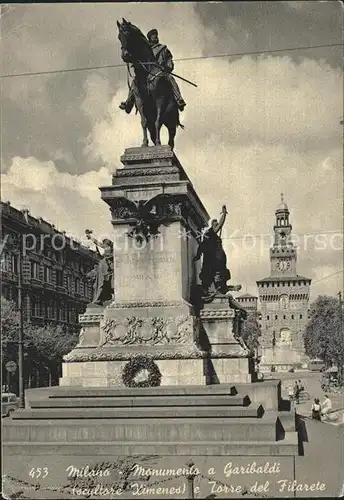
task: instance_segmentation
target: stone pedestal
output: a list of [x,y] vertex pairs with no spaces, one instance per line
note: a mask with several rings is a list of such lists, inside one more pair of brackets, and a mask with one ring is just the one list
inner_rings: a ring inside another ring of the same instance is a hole
[[240,336],[240,332],[242,319],[242,311],[230,308],[228,296],[215,298],[212,303],[205,305],[200,314],[202,324],[210,344],[210,355],[207,361],[207,373],[208,383],[212,384],[217,383],[246,383],[252,381],[253,372],[252,359],[246,347],[237,341]]
[[124,168],[117,170],[113,177],[112,185],[100,188],[102,198],[110,207],[114,232],[114,258],[115,280],[113,301],[103,309],[89,308],[80,318],[83,328],[82,337],[77,347],[65,357],[61,385],[105,386],[122,385],[122,370],[127,361],[136,356],[146,356],[153,359],[158,366],[162,375],[161,385],[189,385],[237,381],[245,382],[250,379],[247,353],[234,337],[239,330],[238,313],[230,308],[227,299],[217,299],[200,313],[193,306],[193,295],[200,270],[200,262],[193,262],[198,246],[197,236],[207,224],[209,217],[184,170],[172,150],[166,147],[129,148],[121,158]]
[[290,346],[281,344],[277,344],[275,347],[269,348],[268,347],[262,348],[262,355],[260,363],[260,371],[263,373],[270,373],[271,371],[280,372],[287,372],[292,369],[296,370],[301,369],[307,364],[304,354],[299,350],[295,349]]

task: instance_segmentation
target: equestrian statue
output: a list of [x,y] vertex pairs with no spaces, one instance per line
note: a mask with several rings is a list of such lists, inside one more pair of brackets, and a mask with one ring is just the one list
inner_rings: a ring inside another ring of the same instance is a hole
[[155,28],[148,32],[147,37],[134,25],[124,19],[121,24],[117,21],[119,32],[118,38],[121,43],[121,57],[128,67],[128,72],[133,71],[134,77],[129,89],[129,93],[126,101],[121,103],[119,107],[129,114],[135,105],[140,115],[143,134],[143,147],[148,146],[147,128],[154,145],[161,145],[160,131],[163,124],[167,127],[169,134],[168,144],[173,149],[177,126],[184,128],[179,122],[179,112],[184,110],[186,105],[174,76],[195,86],[192,82],[173,74],[174,65],[171,51],[164,45],[159,43],[158,32]]

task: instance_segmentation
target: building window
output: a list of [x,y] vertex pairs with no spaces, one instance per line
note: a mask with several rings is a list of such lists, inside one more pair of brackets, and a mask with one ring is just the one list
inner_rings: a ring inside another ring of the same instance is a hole
[[286,319],[286,315],[283,315],[283,319],[285,320]]
[[12,254],[11,257],[11,265],[12,269],[11,270],[13,274],[17,275],[18,273],[18,256],[16,254]]
[[32,297],[31,302],[31,314],[32,316],[36,316],[37,314],[36,315],[37,299],[34,297]]
[[292,313],[291,318],[292,319],[294,319],[294,315]]
[[302,314],[300,314],[300,319],[302,319]]
[[278,318],[278,315],[275,315],[275,320],[279,319]]
[[75,278],[74,283],[74,289],[75,293],[80,293],[80,282],[78,278]]
[[288,295],[285,294],[280,296],[280,307],[283,309],[287,309],[288,305]]
[[43,317],[44,315],[44,305],[42,300],[41,297],[40,297],[34,296],[36,297],[32,297],[31,304],[31,311],[33,316],[38,317]]
[[31,278],[38,279],[39,279],[39,274],[38,263],[34,261],[32,261],[31,264]]
[[268,314],[266,318],[268,321],[270,318]]
[[71,292],[72,290],[72,279],[70,275],[68,275],[67,278],[67,286],[68,292]]
[[50,267],[46,266],[44,266],[44,281],[48,283],[52,283],[52,269]]
[[53,306],[52,302],[49,302],[47,305],[47,315],[48,319],[52,319],[54,317],[53,312],[54,314]]
[[1,271],[5,271],[4,272],[8,271],[8,256],[6,252],[3,252],[1,256]]
[[56,273],[56,285],[62,287],[63,287],[64,283],[63,284],[64,280],[63,271],[61,270],[57,270]]

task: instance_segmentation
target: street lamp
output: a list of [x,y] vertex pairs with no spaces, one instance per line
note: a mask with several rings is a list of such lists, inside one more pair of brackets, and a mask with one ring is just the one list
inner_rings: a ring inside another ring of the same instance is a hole
[[24,333],[23,310],[22,281],[22,264],[23,242],[22,233],[19,236],[19,249],[17,266],[18,278],[18,305],[20,325],[19,326],[18,353],[19,382],[19,408],[25,408],[25,401],[24,378]]
[[[342,341],[344,341],[343,324],[343,306],[342,297],[342,293],[341,291],[337,293],[337,295],[339,300],[339,304],[340,324],[340,333],[342,337]],[[342,359],[340,360],[341,366],[338,367],[338,373],[340,374],[341,382],[342,384],[343,378],[343,372],[344,364],[343,366],[343,361]]]

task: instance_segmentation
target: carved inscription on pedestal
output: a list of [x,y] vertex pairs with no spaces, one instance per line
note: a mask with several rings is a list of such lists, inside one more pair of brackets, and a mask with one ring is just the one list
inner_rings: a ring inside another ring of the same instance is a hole
[[115,283],[115,295],[118,301],[149,300],[175,300],[179,297],[181,269],[178,264],[177,256],[177,252],[163,252],[159,251],[151,253],[144,251],[119,255],[115,257],[115,274],[116,278]]

